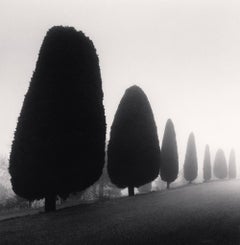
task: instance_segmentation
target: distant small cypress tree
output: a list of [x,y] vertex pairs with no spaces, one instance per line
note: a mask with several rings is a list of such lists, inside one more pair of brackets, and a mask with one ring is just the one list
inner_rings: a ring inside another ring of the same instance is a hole
[[212,173],[211,167],[210,152],[209,147],[210,146],[206,145],[204,157],[203,170],[203,177],[204,181],[209,181],[211,178],[211,171]]
[[154,118],[150,104],[145,94],[142,89],[136,86],[133,86],[127,89],[119,105],[111,128],[109,145],[108,146],[108,172],[111,180],[118,188],[124,188],[128,187],[129,191],[129,195],[134,195],[134,187],[139,187],[154,180],[159,175],[160,155],[160,151],[156,125],[155,124]]
[[67,198],[70,193],[84,190],[95,182],[101,175],[104,162],[105,134],[105,118],[104,114],[102,85],[98,58],[92,41],[81,32],[77,32],[74,28],[58,26],[50,29],[43,41],[34,73],[20,113],[12,146],[9,169],[14,193],[31,201],[37,199],[45,198],[45,211],[52,211],[56,209],[56,197]]
[[229,178],[232,179],[236,178],[237,174],[236,164],[235,151],[232,149],[230,153],[229,164]]
[[187,148],[185,157],[184,168],[184,178],[190,183],[197,178],[198,171],[197,152],[196,151],[195,138],[193,133],[191,133],[188,139]]
[[161,152],[161,162],[160,171],[161,179],[166,182],[167,182],[167,188],[169,188],[171,182],[175,181],[178,175],[179,166],[178,159],[178,154],[177,147],[176,136],[173,123],[171,119],[168,119],[165,129],[163,137]]
[[220,178],[218,179],[223,179],[227,177],[227,164],[226,160],[225,155],[222,149],[219,149],[216,154],[214,164],[214,173],[215,177]]

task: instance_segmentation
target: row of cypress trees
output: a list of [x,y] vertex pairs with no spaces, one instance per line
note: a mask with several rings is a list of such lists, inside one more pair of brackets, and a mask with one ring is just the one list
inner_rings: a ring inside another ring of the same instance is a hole
[[[231,179],[236,178],[237,173],[235,153],[233,149],[231,150],[229,159],[229,163],[227,166],[227,162],[225,156],[225,155],[222,149],[219,149],[216,153],[216,154],[213,166],[213,172],[215,177],[221,179],[227,178],[228,177]],[[204,159],[203,172],[203,177],[204,181],[209,181],[212,177],[212,170],[210,156],[210,152],[208,144],[205,149]]]
[[[216,154],[213,167],[213,172],[215,177],[220,179],[224,179],[228,176],[231,180],[231,178],[236,178],[237,172],[236,165],[236,161],[235,154],[234,150],[231,150],[230,155],[229,161],[229,165],[227,167],[227,162],[224,153],[222,149],[219,149],[216,153]],[[183,170],[184,179],[188,181],[190,183],[197,178],[198,174],[198,165],[196,147],[194,134],[192,133],[191,133],[188,139],[186,152]],[[205,149],[203,167],[203,177],[204,181],[209,181],[212,177],[212,170],[210,156],[210,152],[209,145],[206,145]]]
[[[74,28],[58,26],[50,29],[43,40],[38,59],[22,108],[18,121],[11,149],[9,170],[13,189],[16,194],[31,201],[45,198],[45,211],[52,211],[56,209],[56,197],[66,199],[70,193],[83,191],[99,179],[102,173],[105,159],[105,142],[106,126],[103,99],[102,84],[98,57],[92,41],[81,32],[77,32]],[[172,120],[168,120],[165,128],[162,145],[162,150],[160,151],[157,129],[151,107],[146,95],[139,86],[131,86],[125,93],[121,100],[112,124],[107,152],[108,163],[107,168],[111,181],[120,188],[128,187],[129,195],[134,195],[134,189],[152,181],[160,174],[162,179],[167,182],[167,188],[177,178],[179,169],[176,137]],[[190,134],[184,166],[184,176],[190,182],[197,177],[197,162],[194,135]]]
[[[232,178],[236,178],[237,171],[236,166],[236,161],[235,154],[234,150],[231,150],[230,155],[229,161],[229,165],[227,167],[227,162],[224,153],[222,149],[219,149],[216,153],[216,154],[213,166],[213,171],[214,175],[216,178],[223,179],[227,177],[227,175],[230,179]],[[188,140],[186,153],[184,165],[184,177],[190,184],[193,180],[197,178],[198,172],[198,166],[196,148],[195,141],[193,133],[191,133]],[[206,145],[205,149],[203,167],[203,177],[204,181],[209,181],[212,177],[212,170],[210,156],[210,150],[208,145]]]

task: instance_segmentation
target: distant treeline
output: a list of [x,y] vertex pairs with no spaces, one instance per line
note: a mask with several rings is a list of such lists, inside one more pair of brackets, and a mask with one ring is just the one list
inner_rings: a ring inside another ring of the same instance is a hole
[[[166,123],[161,150],[159,142],[153,113],[147,97],[143,90],[137,86],[133,86],[127,89],[120,102],[111,127],[110,138],[107,148],[105,143],[106,127],[101,76],[98,57],[92,41],[82,33],[71,27],[56,26],[50,29],[44,38],[29,88],[25,97],[17,124],[11,151],[9,169],[13,189],[16,194],[30,201],[45,199],[45,211],[52,211],[56,209],[56,198],[67,199],[71,193],[82,192],[95,183],[101,177],[98,192],[103,195],[104,183],[111,182],[119,188],[128,188],[130,195],[134,195],[134,188],[139,188],[140,192],[151,190],[151,182],[160,175],[162,180],[167,183],[167,188],[177,179],[179,172],[179,165],[176,135],[173,122],[170,118]],[[191,133],[188,140],[183,172],[184,178],[190,183],[195,180],[198,174],[198,166],[194,133]],[[229,172],[223,151],[218,150],[213,167],[214,173],[217,178],[226,178],[228,171],[230,178],[236,178],[236,165],[234,151],[230,152]],[[209,146],[206,147],[203,172],[205,182],[212,177]],[[101,175],[104,168],[105,175]],[[106,161],[108,166],[103,167]]]

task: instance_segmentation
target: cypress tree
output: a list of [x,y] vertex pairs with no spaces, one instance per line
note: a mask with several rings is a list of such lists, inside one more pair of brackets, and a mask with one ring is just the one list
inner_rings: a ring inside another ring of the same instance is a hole
[[210,152],[209,147],[210,146],[206,145],[204,157],[203,170],[203,177],[204,181],[209,181],[211,178],[211,167]]
[[232,179],[236,178],[237,173],[236,164],[235,151],[232,149],[230,153],[229,164],[229,178]]
[[187,147],[184,164],[184,178],[190,183],[195,179],[196,179],[198,172],[197,151],[196,153],[196,151],[195,138],[193,133],[191,133],[188,139]]
[[226,160],[225,155],[222,149],[219,149],[216,154],[214,164],[214,173],[215,177],[220,178],[218,179],[223,179],[227,177],[227,164]]
[[122,188],[128,187],[129,195],[134,195],[134,187],[139,187],[154,180],[159,175],[160,155],[160,151],[156,125],[155,124],[154,118],[150,104],[144,92],[137,86],[133,86],[128,88],[120,102],[111,127],[110,138],[108,149],[108,171],[110,179],[117,187]]
[[161,179],[166,182],[167,182],[167,188],[170,188],[170,183],[174,181],[175,181],[176,177],[177,179],[179,167],[178,158],[177,144],[176,140],[176,136],[173,123],[171,119],[168,119],[165,129],[163,137],[161,152],[161,162],[160,171]]
[[32,77],[29,88],[25,97],[17,125],[10,155],[10,172],[13,189],[16,194],[29,200],[33,200],[45,198],[45,211],[52,211],[56,209],[56,196],[66,199],[71,192],[82,191],[94,183],[101,175],[104,162],[105,132],[105,119],[102,101],[103,97],[99,64],[98,58],[92,41],[81,32],[77,32],[74,28],[58,26],[50,29],[43,40],[35,70]]

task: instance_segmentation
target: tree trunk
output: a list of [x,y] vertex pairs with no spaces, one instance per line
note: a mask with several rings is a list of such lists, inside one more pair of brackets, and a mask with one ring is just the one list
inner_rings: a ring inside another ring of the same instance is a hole
[[134,187],[130,186],[129,185],[128,190],[129,196],[134,196]]
[[56,211],[56,196],[54,195],[50,195],[50,194],[46,196],[45,199],[45,212],[51,212]]
[[192,181],[189,181],[189,184],[192,184]]
[[167,182],[167,189],[170,189],[170,182]]

